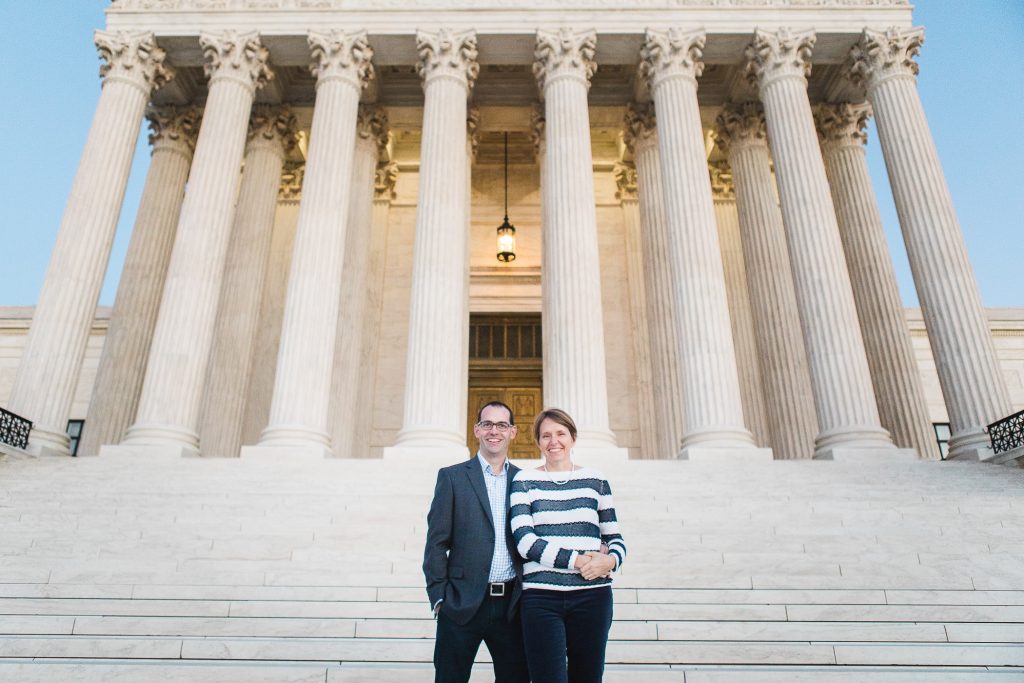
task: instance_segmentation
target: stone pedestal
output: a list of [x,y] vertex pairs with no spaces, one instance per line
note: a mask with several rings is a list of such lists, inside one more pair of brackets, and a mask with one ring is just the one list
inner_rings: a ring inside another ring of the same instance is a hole
[[110,33],[97,30],[94,41],[105,64],[101,68],[103,88],[68,199],[31,326],[6,408],[34,423],[27,451],[34,454],[70,455],[66,427],[123,200],[144,110],[151,93],[173,77],[152,33]]

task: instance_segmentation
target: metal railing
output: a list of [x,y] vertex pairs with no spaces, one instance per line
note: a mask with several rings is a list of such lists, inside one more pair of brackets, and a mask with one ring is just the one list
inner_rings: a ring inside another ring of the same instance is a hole
[[30,433],[32,426],[32,422],[6,410],[0,408],[0,441],[7,444],[20,449],[27,448]]
[[986,430],[989,435],[994,454],[1000,454],[1024,446],[1024,410],[989,425]]

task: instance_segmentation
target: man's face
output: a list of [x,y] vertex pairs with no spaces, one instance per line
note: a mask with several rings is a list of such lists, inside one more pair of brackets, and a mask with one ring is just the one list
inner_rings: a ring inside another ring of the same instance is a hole
[[[511,422],[511,416],[507,410],[498,406],[487,406],[481,413],[480,421],[474,427],[474,434],[478,440],[481,453],[494,458],[503,458],[507,456],[510,443],[516,437],[517,429],[515,425],[510,425],[507,430],[503,431],[499,428]],[[490,423],[494,424],[486,429],[480,426],[481,423]]]

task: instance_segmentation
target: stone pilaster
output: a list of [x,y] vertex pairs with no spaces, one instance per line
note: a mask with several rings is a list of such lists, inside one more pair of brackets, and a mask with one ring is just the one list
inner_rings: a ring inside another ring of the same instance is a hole
[[626,260],[633,348],[638,404],[638,426],[640,434],[640,452],[642,458],[657,458],[659,454],[659,425],[657,421],[652,383],[649,332],[646,310],[646,296],[644,278],[643,240],[638,191],[637,172],[636,165],[621,162],[614,164],[613,173],[617,188],[616,198],[621,202],[625,231]]
[[615,447],[615,439],[609,426],[600,272],[587,95],[596,64],[593,58],[597,45],[594,31],[574,31],[564,28],[556,32],[537,31],[534,69],[544,104],[546,137],[542,194],[544,209],[542,260],[544,352],[544,403],[566,409],[574,418],[579,429],[578,445],[582,447]]
[[1013,412],[1004,378],[1000,371],[982,303],[951,197],[916,87],[917,64],[914,60],[924,39],[922,28],[901,31],[893,28],[883,32],[866,28],[859,43],[852,49],[848,63],[850,76],[865,87],[876,118],[876,123],[907,251],[933,351],[951,425],[950,457],[986,459],[992,455],[984,426]]
[[374,210],[375,184],[381,150],[386,147],[388,136],[388,119],[383,109],[364,105],[359,108],[351,180],[347,239],[342,277],[341,303],[338,317],[333,382],[331,393],[333,400],[331,415],[333,452],[336,457],[351,457],[362,448],[358,442],[366,441],[368,433],[356,431],[359,401],[369,399],[361,394],[362,359],[365,347],[372,339],[365,323],[370,307],[370,265]]
[[467,454],[464,429],[463,396],[467,389],[461,382],[467,360],[463,338],[468,316],[468,239],[466,230],[468,206],[467,97],[478,72],[476,38],[473,32],[454,33],[446,29],[434,33],[418,32],[417,47],[420,58],[417,67],[423,81],[425,96],[413,267],[403,424],[395,447],[405,451],[438,449],[449,457],[458,457],[459,450]]
[[704,68],[702,58],[705,36],[702,31],[686,33],[673,28],[666,32],[648,31],[641,52],[640,76],[649,83],[658,115],[658,136],[667,223],[669,227],[668,251],[675,290],[677,337],[682,368],[685,427],[679,457],[692,458],[731,456],[768,457],[769,452],[756,450],[751,433],[746,429],[728,308],[727,293],[707,168],[704,137],[697,100],[697,80]]
[[736,196],[731,171],[727,162],[720,161],[709,164],[714,209],[721,251],[729,307],[731,328],[734,342],[745,423],[755,437],[755,442],[760,446],[770,447],[771,443],[767,422],[758,352],[754,331],[746,269],[742,247]]
[[152,32],[114,33],[96,31],[95,44],[104,63],[99,70],[104,84],[76,173],[7,406],[9,410],[34,422],[28,448],[30,452],[63,455],[70,454],[66,426],[123,200],[144,110],[151,93],[174,76],[170,67],[164,65],[165,53],[157,46]]
[[262,448],[282,448],[293,454],[298,448],[325,455],[331,450],[328,422],[330,395],[347,229],[358,104],[361,93],[373,75],[372,52],[364,32],[348,33],[337,31],[329,33],[310,32],[307,40],[312,54],[311,71],[317,79],[315,104],[287,292],[269,421],[258,442]]
[[201,117],[201,110],[195,107],[170,107],[150,108],[147,113],[150,129],[151,159],[146,181],[141,197],[116,296],[78,451],[78,455],[97,455],[101,445],[119,443],[135,416],[172,247]]
[[234,216],[239,171],[246,141],[247,125],[255,91],[273,76],[267,65],[268,53],[255,32],[241,34],[230,31],[217,34],[202,33],[199,38],[206,62],[205,69],[211,83],[175,239],[136,419],[123,443],[136,451],[160,450],[184,454],[197,454],[199,410],[213,336],[226,252]]
[[282,169],[287,153],[296,145],[297,123],[290,108],[261,105],[254,108],[250,118],[244,168],[224,271],[200,425],[200,447],[204,456],[237,457],[241,448],[244,410],[248,395],[256,330],[269,255]]
[[931,424],[892,263],[865,156],[866,128],[870,110],[869,104],[820,104],[815,111],[822,151],[852,285],[881,422],[898,446],[913,449],[923,458],[938,459],[939,453]]
[[728,106],[717,119],[716,142],[727,155],[732,173],[739,219],[740,241],[744,256],[755,336],[759,354],[767,421],[774,455],[778,459],[811,458],[818,426],[808,367],[782,218],[774,191],[763,111],[759,103]]
[[674,288],[669,257],[668,230],[665,214],[654,105],[650,103],[642,105],[629,104],[625,121],[625,142],[633,151],[637,174],[646,297],[646,313],[651,362],[652,388],[659,435],[657,458],[674,458],[678,453],[683,431],[682,381],[678,359],[679,348],[675,322]]
[[897,455],[887,432],[881,427],[835,214],[809,104],[806,77],[810,69],[810,56],[815,40],[813,32],[794,34],[783,28],[774,34],[758,30],[746,51],[748,78],[760,88],[774,160],[784,221],[820,427],[815,446],[815,458],[856,457],[883,454]]

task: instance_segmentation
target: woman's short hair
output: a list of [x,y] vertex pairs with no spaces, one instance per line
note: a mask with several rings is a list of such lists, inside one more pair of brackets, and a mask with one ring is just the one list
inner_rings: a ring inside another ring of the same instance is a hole
[[533,436],[539,445],[541,423],[545,420],[549,419],[566,428],[574,441],[577,439],[578,430],[572,418],[566,411],[556,408],[546,408],[539,413],[536,417],[533,424]]

